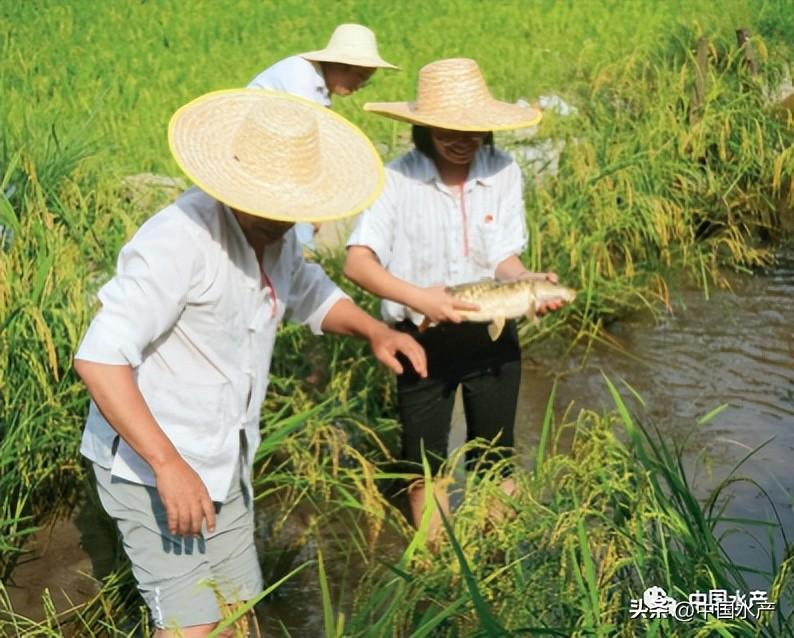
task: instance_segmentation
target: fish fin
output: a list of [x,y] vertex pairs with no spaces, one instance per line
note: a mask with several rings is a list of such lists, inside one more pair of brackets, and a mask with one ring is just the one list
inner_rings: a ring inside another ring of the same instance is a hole
[[418,326],[418,331],[421,333],[425,332],[430,325],[431,323],[428,317],[424,317],[424,318],[419,327]]
[[540,325],[540,320],[536,313],[536,301],[537,300],[533,299],[530,304],[526,315],[529,321],[536,327]]
[[490,337],[492,341],[496,341],[502,333],[505,323],[505,317],[501,316],[494,319],[488,326],[488,332]]

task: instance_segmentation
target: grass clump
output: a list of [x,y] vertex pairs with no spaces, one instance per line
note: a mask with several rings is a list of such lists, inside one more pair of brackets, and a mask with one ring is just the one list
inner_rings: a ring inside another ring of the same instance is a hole
[[[534,472],[517,474],[519,488],[509,503],[516,517],[497,525],[488,522],[489,502],[501,497],[499,472],[483,478],[468,477],[465,500],[447,524],[448,540],[437,555],[417,552],[410,545],[400,562],[388,568],[374,567],[346,627],[345,636],[509,636],[532,635],[583,636],[794,636],[791,611],[794,593],[790,556],[775,564],[764,574],[770,584],[770,600],[777,600],[777,611],[752,618],[717,619],[714,614],[684,622],[671,618],[632,618],[631,599],[640,600],[647,587],[660,586],[677,601],[687,600],[688,594],[722,588],[730,594],[752,590],[742,571],[733,564],[720,545],[721,515],[698,504],[688,485],[678,456],[629,414],[616,392],[617,412],[605,416],[584,410],[573,421],[558,425],[547,423],[549,448]],[[710,497],[710,503],[720,499],[735,476],[726,480]],[[762,522],[775,534],[785,534],[776,520]],[[557,449],[561,440],[573,436],[570,452]]]

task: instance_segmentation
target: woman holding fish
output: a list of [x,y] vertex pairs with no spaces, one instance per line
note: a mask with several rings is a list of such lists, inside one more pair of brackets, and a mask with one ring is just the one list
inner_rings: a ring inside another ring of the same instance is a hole
[[[521,372],[520,351],[516,329],[512,313],[485,318],[476,293],[463,300],[451,286],[483,280],[546,280],[556,284],[556,274],[528,272],[519,258],[528,243],[521,173],[515,161],[493,147],[493,131],[528,127],[540,121],[541,112],[492,99],[475,60],[449,59],[430,63],[420,70],[416,103],[369,103],[365,110],[412,123],[415,149],[388,164],[386,187],[379,200],[361,215],[347,244],[346,275],[363,288],[383,298],[382,313],[386,322],[416,337],[427,351],[429,374],[424,380],[411,372],[409,363],[398,381],[399,416],[403,427],[403,457],[421,473],[423,452],[434,475],[446,457],[455,392],[461,386],[469,440],[482,437],[499,447],[485,455],[469,453],[466,465],[483,470],[511,454],[517,398]],[[425,484],[419,480],[408,490],[414,524],[418,527],[425,508]],[[560,307],[564,299],[535,297],[530,310],[538,315]],[[507,463],[503,463],[503,490],[509,495],[516,489]],[[433,490],[443,510],[448,511],[447,492],[439,482]],[[434,511],[430,526],[431,538],[439,529],[439,515]],[[475,311],[481,314],[473,321],[495,321],[493,326],[464,320]]]

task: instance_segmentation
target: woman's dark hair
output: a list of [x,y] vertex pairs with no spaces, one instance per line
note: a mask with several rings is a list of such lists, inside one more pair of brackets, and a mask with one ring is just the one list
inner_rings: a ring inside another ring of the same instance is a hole
[[[412,140],[417,150],[432,160],[436,160],[436,154],[429,127],[413,124],[412,127]],[[493,132],[489,130],[483,142],[483,146],[488,146],[491,153],[494,153],[494,139]]]

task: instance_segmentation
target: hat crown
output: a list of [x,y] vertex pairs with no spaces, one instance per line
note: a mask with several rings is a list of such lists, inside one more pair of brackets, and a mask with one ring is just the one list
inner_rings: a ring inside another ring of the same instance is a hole
[[237,89],[212,92],[199,97],[178,109],[169,122],[169,146],[179,166],[206,194],[233,209],[264,218],[286,221],[322,221],[352,216],[371,204],[383,188],[384,175],[382,163],[370,141],[359,129],[345,119],[316,103],[287,93],[255,89]]
[[297,54],[309,60],[324,62],[333,62],[358,66],[377,68],[398,68],[381,58],[378,50],[376,34],[371,30],[361,24],[347,23],[336,27],[324,49]]
[[374,32],[362,25],[354,24],[343,24],[336,27],[325,49],[331,49],[341,51],[363,52],[374,55],[378,55],[376,39]]
[[281,102],[263,102],[252,107],[242,121],[234,138],[232,149],[234,159],[246,174],[277,183],[303,185],[311,183],[317,176],[321,153],[317,121],[313,113],[302,112],[291,104]]
[[420,69],[417,91],[416,108],[418,112],[426,113],[443,112],[476,106],[492,98],[478,65],[474,60],[465,58],[455,58],[437,61],[426,65]]

